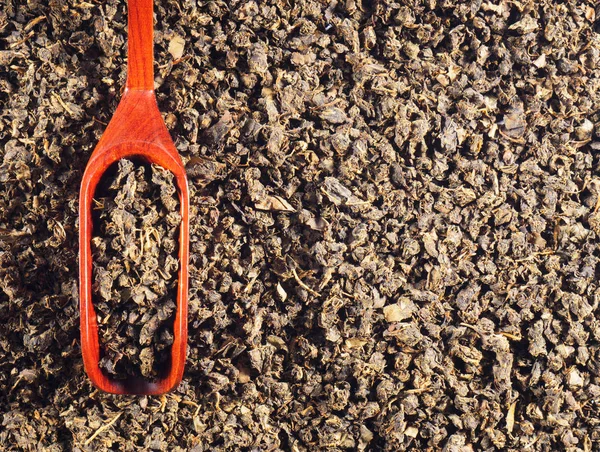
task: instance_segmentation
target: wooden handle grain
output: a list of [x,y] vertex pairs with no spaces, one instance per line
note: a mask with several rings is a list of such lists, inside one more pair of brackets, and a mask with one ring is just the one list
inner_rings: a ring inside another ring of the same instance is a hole
[[154,90],[153,57],[153,0],[128,0],[128,70],[126,88],[132,90]]

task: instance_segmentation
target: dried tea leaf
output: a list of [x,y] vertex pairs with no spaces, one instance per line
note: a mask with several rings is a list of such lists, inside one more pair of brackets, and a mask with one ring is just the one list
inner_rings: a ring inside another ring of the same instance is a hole
[[185,39],[180,36],[176,35],[169,41],[168,51],[175,60],[179,59],[183,56],[185,44]]
[[256,203],[255,202],[255,207],[260,210],[272,211],[295,212],[295,210],[286,200],[279,196],[273,195],[268,195],[263,199]]
[[386,321],[391,323],[394,322],[399,322],[406,319],[411,318],[413,314],[417,309],[414,303],[410,300],[406,298],[400,298],[397,303],[385,306],[384,306],[383,310],[384,316]]
[[516,108],[511,110],[508,114],[504,115],[504,125],[505,133],[509,136],[516,139],[521,138],[524,134],[526,130],[527,124],[524,118],[524,114],[522,108]]
[[340,124],[344,123],[348,121],[348,119],[345,113],[342,109],[335,107],[329,107],[322,110],[318,113],[321,118],[330,123],[335,124]]
[[332,177],[327,177],[325,180],[321,189],[330,200],[332,202],[336,205],[347,205],[349,206],[362,204],[365,202],[356,196],[336,178]]
[[539,27],[538,21],[530,15],[525,15],[522,19],[515,23],[509,26],[509,30],[514,30],[521,34],[525,34],[530,33],[536,31]]

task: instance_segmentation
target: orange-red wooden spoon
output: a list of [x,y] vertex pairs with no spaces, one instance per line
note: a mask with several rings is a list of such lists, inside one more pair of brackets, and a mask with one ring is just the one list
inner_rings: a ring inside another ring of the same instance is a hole
[[[189,238],[189,199],[186,173],[182,162],[159,112],[154,92],[153,59],[153,0],[128,0],[128,73],[124,94],[112,119],[92,154],[84,173],[80,193],[79,229],[80,264],[80,316],[82,352],[85,370],[96,387],[107,392],[119,394],[160,394],[171,390],[179,384],[184,370],[187,340],[187,309]],[[177,308],[173,327],[174,339],[171,351],[170,365],[165,377],[155,382],[140,379],[118,380],[110,378],[99,367],[100,352],[97,319],[92,300],[92,270],[91,243],[93,225],[91,213],[92,201],[97,184],[108,167],[121,158],[136,157],[161,166],[174,174],[180,198],[181,219],[179,245],[179,258],[180,264],[177,295]]]

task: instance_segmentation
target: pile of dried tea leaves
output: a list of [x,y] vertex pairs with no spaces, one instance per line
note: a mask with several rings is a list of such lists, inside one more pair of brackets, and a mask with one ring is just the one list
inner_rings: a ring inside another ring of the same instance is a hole
[[122,159],[102,177],[94,197],[94,235],[92,239],[93,277],[93,299],[98,318],[99,336],[103,355],[100,360],[100,367],[114,378],[140,377],[155,377],[168,366],[169,348],[172,343],[172,328],[175,311],[179,264],[177,259],[179,226],[181,221],[177,191],[172,173],[155,165],[137,164],[127,159]]
[[428,0],[229,0],[166,0],[155,3],[156,93],[167,125],[188,170],[191,206],[188,360],[182,385],[165,397],[123,397],[98,393],[84,374],[80,351],[77,283],[78,191],[85,164],[117,105],[126,76],[126,1],[3,0],[0,9],[0,444],[6,449],[224,451],[228,450],[359,451],[592,451],[600,449],[600,84],[600,7],[596,1]]

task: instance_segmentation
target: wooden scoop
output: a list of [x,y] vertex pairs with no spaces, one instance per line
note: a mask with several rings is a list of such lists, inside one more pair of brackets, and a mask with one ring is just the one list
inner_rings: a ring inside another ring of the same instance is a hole
[[[189,240],[189,197],[186,173],[180,157],[171,139],[157,106],[154,90],[153,61],[153,0],[128,0],[128,70],[126,86],[122,99],[106,130],[92,154],[83,176],[80,193],[79,227],[80,303],[81,344],[85,370],[95,386],[104,391],[119,394],[159,394],[172,390],[179,384],[184,370],[187,340],[187,308]],[[169,368],[163,379],[153,382],[141,378],[118,380],[110,378],[99,367],[100,352],[97,319],[92,300],[92,271],[91,242],[93,225],[91,212],[92,202],[97,185],[105,171],[120,158],[140,158],[169,170],[174,174],[179,195],[181,214],[179,245],[179,270],[176,313],[173,328],[174,337]]]

